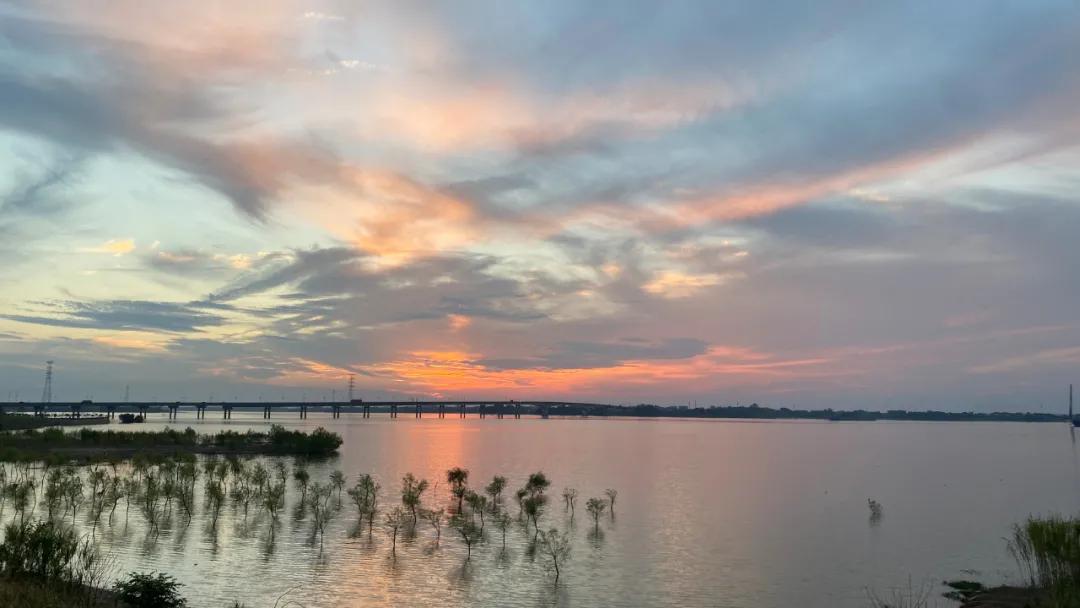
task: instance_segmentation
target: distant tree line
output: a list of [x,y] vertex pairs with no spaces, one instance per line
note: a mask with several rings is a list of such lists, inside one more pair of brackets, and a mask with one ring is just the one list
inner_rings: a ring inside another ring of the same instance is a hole
[[797,419],[845,421],[905,420],[910,421],[1000,421],[1023,422],[1064,422],[1068,416],[1056,414],[1027,412],[1003,412],[981,413],[976,412],[916,411],[894,409],[885,411],[820,409],[816,410],[762,407],[755,403],[747,406],[674,407],[649,404],[640,404],[632,406],[580,406],[570,405],[549,407],[549,414],[556,416],[585,416],[670,417],[748,419]]

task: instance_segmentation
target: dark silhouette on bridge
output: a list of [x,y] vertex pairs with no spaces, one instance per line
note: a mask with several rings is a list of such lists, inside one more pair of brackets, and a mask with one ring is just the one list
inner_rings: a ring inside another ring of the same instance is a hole
[[464,400],[446,401],[371,401],[355,400],[343,402],[187,402],[95,402],[87,400],[81,402],[27,403],[0,403],[0,412],[31,412],[39,416],[55,413],[64,413],[76,418],[86,415],[102,415],[111,419],[121,412],[137,412],[145,418],[150,412],[166,412],[170,420],[177,418],[181,410],[195,411],[197,419],[205,418],[207,410],[220,411],[223,419],[231,419],[233,410],[261,410],[265,419],[270,419],[272,410],[298,412],[301,419],[307,418],[309,410],[330,411],[333,418],[339,418],[342,413],[358,413],[367,419],[374,413],[385,413],[396,419],[402,411],[411,412],[416,419],[428,414],[444,419],[449,412],[463,419],[471,414],[480,418],[491,416],[501,419],[507,416],[520,419],[525,414],[547,418],[553,413],[575,415],[604,414],[609,404],[527,400],[517,401]]

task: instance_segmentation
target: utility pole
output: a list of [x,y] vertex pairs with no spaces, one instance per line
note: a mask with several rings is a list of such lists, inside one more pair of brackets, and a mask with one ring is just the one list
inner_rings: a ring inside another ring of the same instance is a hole
[[52,385],[53,367],[54,361],[51,360],[47,361],[47,365],[43,390],[41,401],[43,403],[51,403],[52,399]]

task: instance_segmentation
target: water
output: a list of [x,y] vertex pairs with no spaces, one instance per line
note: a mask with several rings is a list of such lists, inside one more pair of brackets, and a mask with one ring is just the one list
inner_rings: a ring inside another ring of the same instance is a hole
[[[270,606],[283,593],[309,607],[362,606],[609,606],[866,607],[867,590],[935,584],[950,577],[1002,581],[1017,576],[1003,539],[1012,524],[1031,514],[1075,513],[1080,505],[1080,470],[1069,428],[1061,424],[872,422],[852,423],[700,420],[399,418],[312,415],[305,421],[281,412],[273,422],[301,428],[327,427],[345,438],[338,460],[309,467],[314,482],[339,467],[353,480],[360,471],[374,473],[383,485],[381,507],[396,503],[400,477],[407,471],[440,484],[424,500],[450,503],[444,472],[455,465],[470,469],[472,486],[484,485],[495,473],[510,477],[509,496],[532,471],[543,470],[552,481],[552,502],[542,523],[571,529],[575,547],[556,588],[540,557],[527,555],[527,533],[515,524],[509,531],[505,553],[494,527],[466,564],[464,545],[447,526],[436,549],[432,529],[421,521],[415,537],[399,540],[396,560],[391,557],[390,540],[377,524],[374,535],[349,536],[357,518],[348,501],[328,527],[322,546],[312,540],[310,519],[293,520],[293,492],[272,546],[265,520],[226,509],[214,533],[201,514],[185,527],[178,516],[156,537],[147,537],[141,516],[133,509],[125,526],[122,503],[113,526],[97,532],[117,563],[116,572],[158,570],[176,575],[193,606],[226,606],[239,599],[250,607]],[[599,538],[591,537],[584,501],[609,487],[619,489],[614,518],[602,517]],[[207,431],[266,427],[259,415],[236,412],[232,421],[183,419],[169,425]],[[579,489],[577,514],[572,523],[558,496],[565,485]],[[875,524],[869,520],[868,497],[883,503],[885,515]],[[167,426],[155,421],[141,428]]]

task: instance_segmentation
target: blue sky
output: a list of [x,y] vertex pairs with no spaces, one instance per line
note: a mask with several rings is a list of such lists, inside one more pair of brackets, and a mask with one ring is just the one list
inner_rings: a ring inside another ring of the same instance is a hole
[[1080,220],[1080,12],[1074,2],[883,3],[565,2],[521,3],[270,3],[4,2],[0,12],[0,397],[38,398],[45,359],[55,359],[57,399],[119,398],[128,383],[138,398],[318,398],[343,389],[352,373],[364,397],[584,398],[628,403],[745,402],[813,407],[1008,409],[1060,408],[1080,362],[1080,272],[1075,244]]

